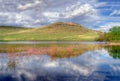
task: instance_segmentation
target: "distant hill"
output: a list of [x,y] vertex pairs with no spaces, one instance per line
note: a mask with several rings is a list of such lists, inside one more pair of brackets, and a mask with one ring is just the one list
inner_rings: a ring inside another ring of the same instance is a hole
[[52,24],[46,26],[35,28],[28,28],[12,27],[0,27],[0,39],[1,41],[5,41],[6,39],[6,41],[27,40],[37,40],[35,41],[40,40],[75,40],[88,41],[92,41],[96,40],[101,32],[89,29],[78,24],[69,22],[60,22]]
[[64,31],[64,29],[67,33],[68,31],[71,32],[77,32],[82,33],[82,34],[86,32],[87,33],[91,33],[89,32],[94,33],[92,32],[96,33],[94,32],[99,33],[97,32],[101,33],[98,31],[92,30],[82,26],[80,24],[69,22],[56,22],[58,23],[54,23],[46,26],[43,28],[49,28],[50,30],[50,28],[55,30],[55,28],[58,32],[60,30]]

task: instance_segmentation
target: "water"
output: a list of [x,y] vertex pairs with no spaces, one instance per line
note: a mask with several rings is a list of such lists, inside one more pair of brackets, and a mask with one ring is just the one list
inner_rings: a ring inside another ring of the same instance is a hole
[[90,42],[86,41],[87,42],[83,41],[19,41],[15,42],[0,42],[0,44],[105,44],[105,42],[101,42],[97,41],[96,42],[92,42],[88,41]]
[[35,44],[32,45],[32,44],[23,45],[25,44],[0,44],[0,81],[120,81],[120,55],[120,46],[104,46],[100,44],[75,44],[71,43],[73,44]]

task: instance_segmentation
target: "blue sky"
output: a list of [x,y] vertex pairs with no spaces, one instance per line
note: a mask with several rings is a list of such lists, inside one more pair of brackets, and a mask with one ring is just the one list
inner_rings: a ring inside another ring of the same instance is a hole
[[10,25],[15,26],[34,27],[41,27],[41,26],[57,22],[71,22],[78,23],[86,27],[93,29],[104,31],[108,31],[111,27],[116,26],[120,26],[120,0],[11,0],[0,0],[0,25]]

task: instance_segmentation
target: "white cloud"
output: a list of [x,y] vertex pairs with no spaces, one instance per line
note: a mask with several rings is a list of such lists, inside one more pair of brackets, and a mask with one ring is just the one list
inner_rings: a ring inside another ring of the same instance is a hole
[[[14,0],[14,2],[12,2],[9,0],[4,0],[6,1],[2,1],[2,3],[0,7],[0,8],[2,12],[1,16],[0,23],[4,24],[26,26],[34,26],[39,25],[39,26],[48,24],[49,23],[58,22],[56,21],[61,21],[72,20],[70,19],[76,17],[80,16],[84,17],[85,16],[91,16],[92,18],[92,14],[97,13],[95,12],[96,10],[88,3],[82,3],[82,1],[78,0],[75,1],[71,0],[67,1],[69,0],[65,0],[57,1],[57,2],[54,0],[48,0],[50,1],[42,0],[29,0],[23,1],[25,0],[20,0],[18,3],[17,0]],[[12,5],[7,5],[5,4],[9,4],[8,3]],[[9,13],[6,15],[4,14]],[[8,22],[9,20],[9,24]],[[82,22],[82,19],[81,20]]]
[[[92,22],[96,20],[95,18],[97,18],[97,11],[91,4],[89,0],[86,2],[82,0],[62,0],[58,1],[54,0],[20,0],[19,2],[16,0],[14,0],[12,3],[11,0],[6,0],[1,2],[3,3],[0,6],[1,11],[1,15],[0,24],[10,25],[27,26],[40,26],[56,22],[63,21],[82,23],[91,22],[92,20]],[[92,1],[95,3],[96,3],[96,1]],[[9,5],[5,5],[9,3]],[[80,20],[79,22],[76,20]],[[7,16],[6,14],[7,12]],[[74,20],[75,18],[75,22]]]
[[4,13],[1,12],[0,15],[1,19],[0,20],[0,24],[3,25],[13,25],[13,22],[16,27],[16,25],[19,26],[27,26],[27,27],[31,25],[30,22],[34,21],[30,16],[23,14],[25,13],[18,13],[20,14],[16,13],[12,12],[14,13],[6,13],[8,12]]
[[24,5],[21,5],[21,3],[18,7],[18,9],[24,10],[35,6],[41,3],[41,1],[37,0],[36,0],[32,3],[28,3]]
[[[98,14],[102,11],[99,11],[98,7],[109,5],[105,3],[107,1],[99,2],[99,0],[57,0],[59,1],[53,0],[18,0],[12,0],[14,1],[8,0],[0,0],[0,8],[1,12],[0,19],[0,24],[3,25],[9,25],[26,26],[31,26],[33,27],[46,25],[52,23],[61,21],[72,22],[78,23],[87,27],[92,27],[93,25],[94,24],[101,20],[101,22],[104,18],[104,21],[103,22],[108,20],[108,18],[104,17],[100,14]],[[118,14],[119,14],[118,10],[111,13],[111,15]],[[117,21],[118,21],[119,18],[113,19]],[[5,14],[8,13],[7,15]],[[112,20],[111,18],[110,20]]]
[[64,11],[60,12],[55,12],[57,11],[51,12],[52,11],[43,12],[43,15],[47,17],[54,18],[69,18],[79,16],[91,16],[92,14],[96,14],[97,11],[89,4],[82,4],[84,5],[78,4],[80,5],[73,5],[70,7],[66,7]]
[[56,12],[44,12],[43,15],[50,18],[59,18],[60,17],[60,13]]
[[100,2],[102,3],[97,3],[96,2],[95,7],[102,7],[107,5],[107,3],[106,2]]
[[110,16],[119,15],[120,15],[120,10],[114,10],[110,15]]
[[[89,4],[82,4],[84,5],[80,5],[76,7],[74,8],[76,9],[72,9],[72,8],[68,11],[71,11],[65,14],[67,18],[68,17],[72,17],[82,15],[86,15],[91,16],[92,14],[96,14],[96,10]],[[72,10],[73,10],[73,11],[72,12]],[[66,10],[66,12],[67,12],[67,11]]]
[[101,26],[98,28],[96,29],[102,31],[107,31],[105,32],[110,31],[108,30],[115,26],[120,26],[120,22],[111,22],[106,24],[102,26]]

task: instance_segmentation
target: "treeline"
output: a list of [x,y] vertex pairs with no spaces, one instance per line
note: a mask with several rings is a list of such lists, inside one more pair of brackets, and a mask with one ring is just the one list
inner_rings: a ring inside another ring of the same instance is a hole
[[111,56],[116,59],[117,58],[118,59],[119,58],[120,60],[120,46],[109,46],[105,48],[108,50],[110,56]]
[[100,35],[98,39],[98,40],[103,41],[120,41],[120,26],[116,26],[112,28],[108,31],[110,32],[105,32],[105,33]]

